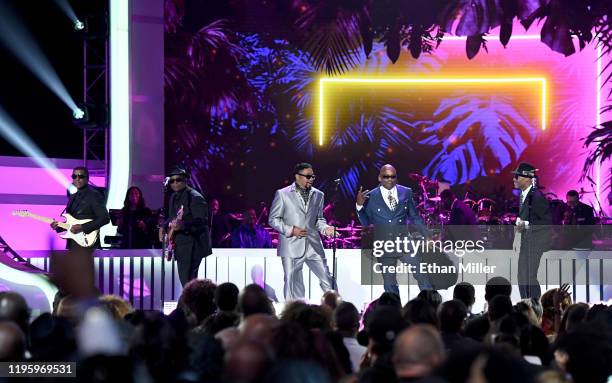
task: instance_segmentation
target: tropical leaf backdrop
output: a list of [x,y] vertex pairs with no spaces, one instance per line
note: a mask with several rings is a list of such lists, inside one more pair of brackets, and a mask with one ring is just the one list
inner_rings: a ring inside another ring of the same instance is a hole
[[[222,196],[231,204],[244,205],[244,195],[256,195],[249,204],[269,198],[272,189],[292,181],[291,168],[294,161],[305,160],[317,163],[317,185],[326,190],[332,179],[342,177],[340,193],[349,201],[359,186],[373,184],[376,169],[386,162],[413,158],[406,170],[418,170],[433,178],[445,178],[456,184],[466,184],[509,171],[541,135],[533,120],[517,108],[510,97],[458,94],[440,100],[425,117],[414,112],[414,105],[390,100],[375,102],[359,97],[351,100],[344,114],[337,113],[326,151],[317,147],[314,135],[317,81],[321,75],[337,76],[358,70],[364,73],[388,73],[401,62],[405,71],[422,74],[435,73],[445,67],[447,58],[440,48],[446,35],[466,36],[465,55],[469,58],[487,54],[488,34],[494,28],[500,28],[500,41],[508,46],[519,20],[526,29],[536,21],[541,24],[542,50],[553,50],[569,57],[597,39],[607,60],[612,46],[610,20],[612,5],[604,0],[561,2],[554,0],[431,0],[427,1],[389,0],[338,0],[324,1],[306,0],[253,2],[242,0],[218,3],[192,0],[166,0],[166,89],[167,163],[180,163],[189,168],[199,186],[211,195]],[[609,162],[610,143],[608,123],[602,123],[584,143],[591,151],[584,168],[586,175],[598,161]],[[574,114],[568,112],[559,119],[575,134],[584,128]],[[567,97],[565,111],[581,101]],[[608,63],[603,69],[605,81],[611,81]]]

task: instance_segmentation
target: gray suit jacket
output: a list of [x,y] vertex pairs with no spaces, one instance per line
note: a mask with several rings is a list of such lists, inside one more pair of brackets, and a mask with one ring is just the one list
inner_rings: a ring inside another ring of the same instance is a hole
[[[278,256],[283,257],[297,258],[304,255],[307,243],[316,253],[321,254],[324,252],[322,242],[319,233],[323,234],[328,225],[323,215],[324,193],[313,187],[309,199],[308,205],[305,206],[302,198],[296,189],[295,182],[289,186],[276,191],[270,210],[269,217],[269,225],[279,232],[279,244],[277,250]],[[295,237],[291,235],[293,226],[304,228],[308,231],[308,236],[303,238]]]

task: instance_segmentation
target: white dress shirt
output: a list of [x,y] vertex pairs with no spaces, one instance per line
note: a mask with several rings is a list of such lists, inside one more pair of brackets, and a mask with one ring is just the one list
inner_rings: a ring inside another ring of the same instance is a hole
[[[528,188],[522,191],[521,192],[520,201],[522,206],[524,202],[525,204],[525,200],[528,194],[532,188],[532,186],[531,184]],[[517,218],[516,223],[516,225],[518,225],[522,222],[524,223],[526,227],[529,225],[529,221],[523,221],[519,218]]]
[[343,342],[349,353],[350,358],[352,367],[354,372],[358,372],[360,364],[361,359],[367,351],[366,347],[360,345],[355,338],[344,337]]

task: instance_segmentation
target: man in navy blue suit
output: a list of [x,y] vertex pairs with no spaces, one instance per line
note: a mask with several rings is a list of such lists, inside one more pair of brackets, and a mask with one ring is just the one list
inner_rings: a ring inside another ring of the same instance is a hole
[[[410,188],[397,184],[397,170],[391,165],[387,164],[381,167],[378,179],[380,186],[370,191],[360,188],[356,198],[357,215],[362,225],[387,226],[391,229],[392,226],[399,226],[412,225],[427,238],[428,234],[422,219],[417,211],[412,198],[412,192]],[[384,291],[399,294],[399,291],[396,274],[382,272]],[[426,277],[419,273],[412,274],[417,281],[420,289],[431,288]],[[410,264],[416,264],[417,271],[420,258],[418,254],[414,257],[406,256],[399,257],[400,261]],[[397,264],[397,257],[390,257],[384,256],[380,258],[382,266],[392,266]]]

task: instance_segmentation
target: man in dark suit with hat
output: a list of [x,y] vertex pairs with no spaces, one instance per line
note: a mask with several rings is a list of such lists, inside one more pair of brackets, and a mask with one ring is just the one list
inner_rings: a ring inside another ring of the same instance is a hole
[[176,258],[180,283],[184,286],[191,280],[197,278],[198,270],[202,259],[212,253],[208,223],[208,207],[205,198],[197,191],[187,185],[188,173],[180,167],[173,167],[167,175],[169,184],[174,193],[170,197],[168,220],[166,222],[166,231],[172,221],[177,217],[179,210],[183,208],[182,218],[173,225],[175,233],[174,238],[174,257]]
[[514,235],[520,235],[520,245],[517,237],[515,241],[517,247],[520,246],[518,266],[518,284],[521,298],[539,298],[541,294],[540,285],[537,275],[541,257],[544,251],[549,250],[551,239],[550,226],[552,222],[552,216],[549,204],[543,193],[538,190],[534,180],[536,176],[536,168],[528,163],[520,163],[517,169],[513,170],[514,178],[514,187],[521,190],[519,216],[516,221],[517,229]]

